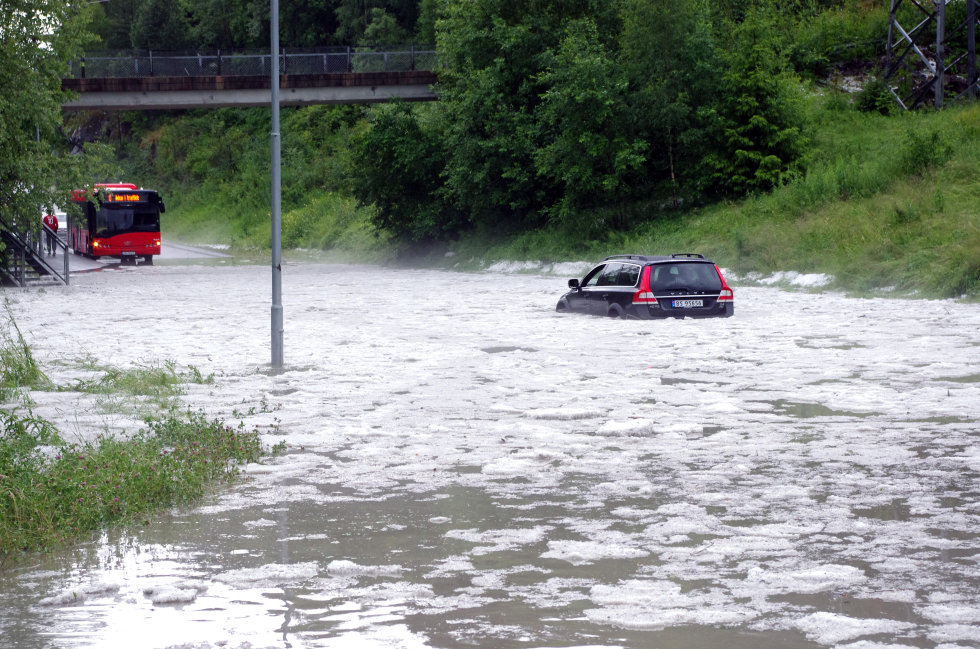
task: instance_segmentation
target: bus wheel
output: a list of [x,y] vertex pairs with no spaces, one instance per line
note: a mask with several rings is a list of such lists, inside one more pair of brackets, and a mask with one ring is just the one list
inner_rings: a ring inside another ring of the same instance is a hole
[[153,265],[153,259],[152,255],[145,255],[144,258],[144,263],[148,265]]

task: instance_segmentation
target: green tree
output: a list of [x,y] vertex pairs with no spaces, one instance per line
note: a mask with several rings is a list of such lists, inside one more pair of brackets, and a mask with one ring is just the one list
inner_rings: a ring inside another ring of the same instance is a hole
[[183,3],[169,0],[142,0],[136,7],[130,31],[130,35],[132,47],[138,49],[169,49],[174,50],[197,46],[197,43],[188,40],[189,27],[186,13],[182,8]]
[[[280,41],[283,47],[308,47],[329,45],[333,43],[334,35],[339,25],[339,20],[335,12],[340,0],[280,0]],[[268,47],[270,9],[268,0],[248,0],[256,6],[252,11],[253,15],[259,16],[262,27],[259,39],[260,47]]]
[[359,44],[363,45],[392,44],[398,44],[407,42],[409,32],[399,25],[395,17],[382,8],[373,8],[370,13],[370,21],[365,27],[363,36],[359,40]]
[[800,81],[789,69],[778,27],[778,16],[764,7],[750,9],[742,22],[727,28],[733,39],[720,55],[723,68],[714,103],[699,109],[698,116],[714,146],[701,158],[699,183],[704,191],[739,195],[755,191],[766,191],[792,178],[801,171],[806,147],[804,100]]
[[112,0],[109,2],[91,4],[93,18],[92,25],[93,31],[97,37],[97,42],[100,49],[115,50],[125,50],[133,47],[131,33],[135,17],[139,6],[142,0]]
[[702,154],[703,140],[695,115],[698,108],[714,101],[720,70],[708,4],[703,0],[625,0],[622,4],[621,65],[630,82],[633,129],[648,142],[645,187],[635,187],[635,192],[668,200],[676,206],[690,191],[690,181]]
[[560,195],[555,205],[549,208],[552,222],[567,222],[583,209],[626,200],[637,178],[637,171],[643,166],[648,143],[633,134],[627,78],[618,62],[601,42],[596,24],[590,17],[569,23],[553,65],[540,76],[546,87],[538,113],[543,127],[543,145],[535,153],[536,170],[541,177],[558,186]]
[[538,177],[535,162],[536,152],[549,144],[547,138],[552,129],[546,129],[539,111],[549,83],[546,73],[553,64],[567,25],[580,18],[593,18],[601,43],[615,23],[615,3],[596,0],[569,0],[559,5],[548,0],[533,0],[517,3],[506,0],[447,1],[437,24],[437,50],[445,70],[440,76],[441,101],[447,113],[447,143],[450,156],[445,172],[446,190],[452,202],[465,212],[473,225],[503,230],[542,226],[551,207],[561,200],[562,188],[551,179]]
[[84,2],[73,0],[1,0],[0,5],[0,218],[10,226],[22,230],[37,230],[41,209],[57,204],[65,205],[69,189],[81,182],[81,157],[68,155],[66,140],[62,134],[62,103],[68,98],[61,88],[61,78],[68,70],[67,61],[79,56],[83,46],[90,37],[85,30],[88,14]]
[[348,174],[352,192],[361,204],[373,206],[375,210],[373,221],[376,226],[405,240],[420,242],[450,238],[463,227],[463,216],[444,202],[440,185],[440,172],[445,164],[445,151],[440,109],[436,106],[413,106],[403,102],[374,108],[370,129],[364,130],[352,143],[351,168]]
[[[415,33],[420,0],[334,0],[337,26],[334,37],[337,44],[346,45],[368,42],[375,44],[366,34],[369,26],[383,19],[378,17],[385,14],[389,15],[402,30],[405,35]],[[383,33],[378,35],[389,36],[390,25]],[[383,14],[379,14],[374,10],[380,10]]]
[[436,40],[435,33],[435,26],[438,15],[439,7],[439,0],[419,0],[418,9],[419,14],[416,26],[416,42],[420,44],[430,45],[434,45]]

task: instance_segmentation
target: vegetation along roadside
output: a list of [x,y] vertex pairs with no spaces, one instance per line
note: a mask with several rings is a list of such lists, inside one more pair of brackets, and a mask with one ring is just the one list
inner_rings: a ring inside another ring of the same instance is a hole
[[[446,264],[474,269],[501,260],[549,262],[591,260],[608,253],[702,251],[741,277],[787,271],[830,275],[831,287],[860,293],[928,297],[980,296],[980,216],[976,209],[978,116],[961,63],[946,75],[944,110],[904,111],[890,93],[924,89],[919,57],[910,56],[886,79],[889,0],[611,0],[607,2],[532,2],[445,0],[290,2],[280,25],[283,47],[362,46],[410,42],[436,48],[439,101],[282,108],[282,242],[286,249],[323,251],[338,261]],[[193,5],[126,0],[107,3],[31,0],[25,6],[58,6],[5,26],[18,48],[0,51],[0,85],[11,90],[0,108],[0,189],[0,215],[15,227],[37,227],[38,207],[62,203],[72,187],[123,177],[164,192],[169,208],[162,224],[165,239],[254,249],[270,246],[270,110],[261,108],[63,114],[60,75],[81,52],[108,49],[211,48],[227,52],[265,46],[268,24],[245,3],[231,8],[210,0]],[[946,3],[949,60],[969,46],[964,26],[968,2]],[[903,25],[919,23],[922,6],[899,2],[894,13]],[[63,23],[52,35],[43,14]]]
[[[263,448],[258,430],[247,430],[243,423],[233,427],[207,417],[204,413],[181,409],[175,399],[181,384],[174,379],[208,381],[197,372],[179,373],[171,362],[161,367],[146,366],[127,371],[108,368],[100,379],[65,387],[54,386],[41,370],[8,312],[7,326],[0,344],[0,547],[0,566],[35,551],[52,549],[82,539],[105,526],[146,523],[159,510],[196,501],[218,485],[236,480],[247,463],[258,461],[265,455],[281,452],[282,444],[272,449]],[[33,412],[28,391],[79,390],[104,396],[118,393],[129,402],[148,396],[139,411],[145,415],[145,427],[134,434],[117,436],[107,432],[90,441],[68,443],[53,425]],[[146,409],[148,403],[158,406],[154,409]]]
[[[946,110],[901,111],[881,75],[889,5],[879,0],[823,0],[808,3],[743,0],[734,3],[628,0],[606,3],[463,3],[450,0],[434,5],[433,33],[441,63],[439,102],[282,109],[283,246],[325,251],[334,258],[478,268],[501,260],[549,262],[592,260],[611,253],[701,251],[742,277],[786,271],[827,274],[832,288],[867,294],[948,298],[980,295],[980,216],[975,209],[978,119],[976,105],[950,101]],[[247,249],[269,246],[269,110],[258,108],[147,114],[72,117],[97,141],[111,143],[125,174],[164,190],[168,197],[166,236]],[[959,25],[961,5],[953,4],[949,20]]]

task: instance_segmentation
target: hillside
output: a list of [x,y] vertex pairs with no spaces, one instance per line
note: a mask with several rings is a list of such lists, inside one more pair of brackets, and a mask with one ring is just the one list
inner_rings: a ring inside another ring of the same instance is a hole
[[[590,259],[622,251],[658,253],[692,249],[709,255],[742,278],[785,271],[831,275],[830,287],[853,291],[941,297],[980,296],[980,218],[975,205],[980,186],[975,170],[980,167],[980,105],[957,106],[941,113],[925,112],[885,114],[858,112],[852,95],[828,88],[811,91],[808,108],[812,126],[806,174],[771,191],[743,199],[672,209],[641,203],[620,205],[621,217],[639,220],[635,227],[597,232],[587,226],[547,227],[513,235],[486,229],[422,247],[397,241],[374,228],[371,209],[358,206],[346,188],[345,169],[350,139],[367,126],[362,108],[309,108],[284,110],[283,246],[324,251],[333,259],[363,259],[393,263],[446,264],[474,269],[503,259],[547,262]],[[118,150],[125,175],[167,192],[166,236],[189,242],[227,243],[241,249],[269,247],[267,110],[247,109],[164,117],[132,126],[136,135]]]
[[[476,267],[501,259],[543,261],[590,259],[612,252],[700,251],[710,255],[742,279],[784,271],[824,274],[833,288],[900,295],[956,297],[980,292],[980,236],[975,208],[978,107],[952,101],[965,78],[960,74],[946,91],[952,105],[938,114],[927,108],[909,113],[899,110],[887,87],[906,93],[925,80],[910,62],[888,82],[879,78],[889,11],[881,0],[820,0],[805,3],[745,0],[722,5],[671,0],[620,0],[608,3],[469,3],[452,0],[439,4],[406,0],[398,19],[402,34],[433,36],[440,62],[438,103],[294,108],[282,110],[283,244],[345,258]],[[168,208],[167,236],[252,248],[269,246],[269,110],[221,109],[212,111],[86,116],[68,128],[113,145],[120,173],[165,192]],[[395,18],[382,11],[348,16],[338,8],[334,38],[354,28],[362,40]],[[963,6],[952,4],[947,19],[959,25]],[[901,19],[913,19],[916,12],[905,6]]]
[[[536,232],[504,242],[485,253],[492,258],[549,259],[593,258],[624,251],[663,253],[694,250],[709,255],[744,278],[787,271],[830,275],[828,287],[861,293],[930,297],[980,297],[980,212],[977,208],[980,182],[975,170],[980,167],[980,105],[953,108],[942,113],[925,112],[888,116],[856,112],[844,96],[832,93],[814,96],[811,108],[815,118],[808,170],[801,178],[764,195],[673,212],[665,218],[588,242],[549,232]],[[471,250],[482,248],[474,241]]]

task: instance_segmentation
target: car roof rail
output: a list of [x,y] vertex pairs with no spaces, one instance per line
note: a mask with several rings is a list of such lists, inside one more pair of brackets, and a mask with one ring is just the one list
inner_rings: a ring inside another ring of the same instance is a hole
[[629,254],[622,255],[614,255],[605,257],[602,261],[614,260],[619,259],[642,260],[646,259],[646,256]]
[[671,255],[671,258],[686,258],[705,259],[704,255],[697,253],[675,253]]

